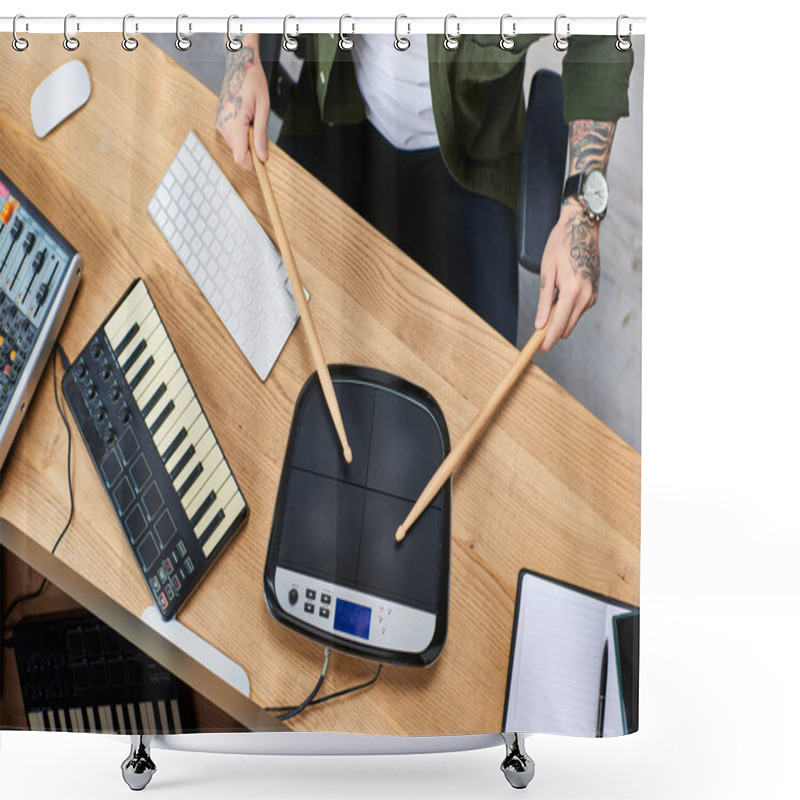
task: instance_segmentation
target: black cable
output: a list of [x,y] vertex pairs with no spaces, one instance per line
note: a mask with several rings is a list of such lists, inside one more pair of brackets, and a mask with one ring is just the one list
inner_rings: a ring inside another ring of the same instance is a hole
[[[56,406],[67,432],[68,445],[67,452],[67,478],[70,508],[68,519],[64,527],[50,551],[53,555],[71,524],[74,516],[74,499],[71,475],[71,445],[72,441],[70,428],[61,406],[58,394],[57,375],[57,353],[60,357],[65,370],[71,365],[61,344],[57,344],[53,353],[53,384]],[[48,581],[45,577],[37,590],[19,596],[13,600],[9,607],[3,614],[0,623],[0,630],[5,631],[6,624],[15,608],[22,603],[37,597],[42,593]],[[4,640],[7,647],[10,640]]]
[[331,655],[331,649],[326,646],[325,653],[325,658],[319,678],[314,688],[304,701],[297,706],[281,707],[269,707],[264,710],[271,711],[283,711],[287,713],[278,714],[277,719],[284,721],[296,716],[311,704],[318,693],[325,679],[330,661]]
[[[379,665],[375,674],[370,680],[324,696],[320,698],[315,697],[321,685],[319,681],[317,686],[306,701],[301,706],[293,706],[271,707],[264,709],[273,712],[282,712],[293,711],[292,716],[294,716],[307,707],[318,705],[359,690],[365,689],[376,683],[381,674],[383,665]],[[277,717],[281,719],[290,717]]]

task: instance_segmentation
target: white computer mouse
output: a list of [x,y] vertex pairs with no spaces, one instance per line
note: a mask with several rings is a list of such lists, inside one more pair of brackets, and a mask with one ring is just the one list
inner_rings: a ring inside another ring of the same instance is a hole
[[35,89],[31,99],[31,116],[34,132],[41,139],[87,102],[91,93],[91,86],[88,72],[82,61],[69,61],[54,71]]

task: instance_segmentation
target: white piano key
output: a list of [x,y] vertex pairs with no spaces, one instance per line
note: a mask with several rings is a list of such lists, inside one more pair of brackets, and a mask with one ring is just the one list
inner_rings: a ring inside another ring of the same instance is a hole
[[232,522],[245,507],[245,503],[241,493],[237,491],[224,509],[225,514],[225,518],[202,547],[204,554],[207,558],[211,556],[216,547],[227,532]]
[[153,437],[153,441],[162,457],[182,428],[189,429],[198,417],[202,415],[202,410],[189,384],[187,384],[181,391],[175,401],[175,409],[173,413],[163,426],[157,430]]
[[79,724],[80,715],[76,716],[76,712],[77,710],[79,715],[79,710],[74,708],[69,708],[68,711],[70,723],[70,730],[77,732],[81,732],[82,724]]
[[149,701],[139,701],[139,712],[144,724],[145,729],[142,733],[153,734],[157,733],[157,728],[155,720],[153,704]]
[[[198,539],[202,536],[208,526],[220,510],[224,511],[225,507],[231,499],[237,490],[236,483],[228,469],[227,472],[227,477],[218,487],[214,488],[216,495],[215,501],[211,505],[206,511],[203,516],[194,527],[195,534]],[[207,497],[208,492],[202,494]]]
[[[202,413],[196,417],[192,423],[187,429],[187,435],[177,449],[165,463],[167,474],[171,476],[173,471],[184,456],[189,448],[192,447],[197,451],[203,439],[210,430]],[[171,479],[174,485],[177,483],[185,472],[185,464],[180,473]]]
[[66,719],[66,715],[63,709],[58,709],[58,719],[60,726],[60,731],[66,731],[70,730],[67,725]]
[[140,303],[147,303],[152,304],[145,285],[143,281],[138,281],[134,287],[114,314],[108,321],[104,328],[105,333],[114,350],[133,323],[144,318],[145,313],[139,310]]
[[217,495],[231,474],[227,463],[222,459],[215,469],[206,475],[200,476],[203,480],[202,484],[194,495],[190,502],[187,502],[184,507],[188,517],[191,521],[212,489]]
[[91,706],[86,706],[85,711],[90,733],[97,733],[97,723],[94,710]]
[[170,700],[170,708],[172,715],[175,727],[175,731],[174,732],[179,734],[182,733],[181,719],[180,718],[179,707],[177,702],[174,698]]
[[29,727],[31,731],[46,731],[44,716],[41,712],[36,712],[30,712],[28,715]]
[[213,472],[220,462],[224,460],[222,453],[215,440],[212,448],[201,458],[203,465],[203,471],[183,497],[181,502],[185,509],[201,491],[203,487],[201,480],[203,476],[206,472]]
[[160,731],[162,733],[169,733],[171,732],[167,715],[167,708],[164,700],[158,700],[157,707],[158,707]]
[[53,710],[48,709],[47,712],[47,716],[48,730],[53,731],[58,730],[55,717]]
[[126,733],[127,731],[125,721],[124,712],[122,704],[118,703],[113,707],[116,713],[116,721],[118,728],[119,733]]
[[133,703],[129,702],[127,705],[127,709],[128,717],[130,724],[129,731],[132,733],[140,733],[139,727],[140,727],[137,723],[135,709]]
[[[145,422],[148,428],[149,428],[158,420],[162,413],[170,403],[174,406],[175,400],[181,389],[185,386],[186,378],[182,370],[172,376],[172,377],[166,385],[166,390],[163,395],[145,418]],[[162,427],[167,424],[167,419],[162,423]],[[174,413],[174,407],[169,414]]]
[[115,731],[110,706],[104,705],[97,708],[100,729],[102,733],[114,733]]
[[140,406],[151,393],[158,381],[168,381],[180,368],[180,362],[166,334],[163,341],[155,352],[151,351],[150,354],[153,358],[154,362],[145,375],[133,391],[134,398]]
[[[117,358],[118,363],[123,371],[127,381],[131,380],[138,372],[147,360],[149,356],[150,347],[149,342],[153,340],[160,341],[162,337],[166,335],[160,324],[157,313],[153,311],[142,323],[138,332]],[[128,363],[137,351],[139,351],[133,363]],[[143,341],[144,348],[139,347]]]

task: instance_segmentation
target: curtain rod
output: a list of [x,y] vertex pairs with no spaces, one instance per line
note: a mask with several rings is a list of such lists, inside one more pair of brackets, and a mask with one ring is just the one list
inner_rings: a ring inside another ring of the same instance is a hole
[[[233,17],[230,32],[235,36],[251,33],[283,33],[285,23],[288,34],[317,33],[343,34],[374,33],[395,34],[395,17],[361,17],[347,15],[340,21],[340,17],[308,17],[292,16],[285,22],[284,17]],[[558,30],[563,35],[617,35],[617,17],[573,17],[559,15]],[[70,14],[68,24],[69,35],[92,33],[122,33],[122,17],[87,17]],[[517,17],[505,15],[503,30],[510,36],[529,34],[554,34],[555,17]],[[446,29],[454,35],[500,33],[500,17],[461,17],[451,15]],[[129,16],[126,26],[127,35],[176,32],[178,21],[175,17],[141,17]],[[180,15],[180,33],[185,36],[195,33],[210,33],[227,34],[229,18]],[[65,17],[19,16],[16,28],[18,35],[28,34],[65,33]],[[403,16],[397,23],[401,36],[416,33],[444,34],[446,20],[442,17]],[[620,33],[625,36],[645,34],[645,17],[623,17],[620,22]],[[14,17],[0,17],[0,32],[12,33]]]

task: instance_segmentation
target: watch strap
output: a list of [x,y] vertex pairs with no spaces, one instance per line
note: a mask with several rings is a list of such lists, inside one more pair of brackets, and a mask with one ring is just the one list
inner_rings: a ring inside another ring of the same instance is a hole
[[574,197],[578,198],[581,196],[585,174],[581,172],[569,176],[565,183],[562,198],[562,203],[569,198]]

